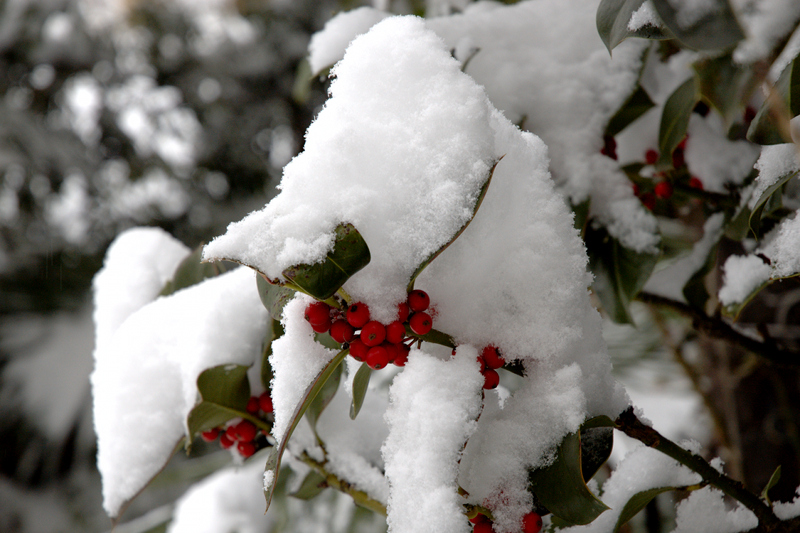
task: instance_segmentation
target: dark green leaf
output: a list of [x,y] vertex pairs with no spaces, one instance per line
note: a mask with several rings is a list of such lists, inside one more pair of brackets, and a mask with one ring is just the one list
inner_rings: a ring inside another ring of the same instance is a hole
[[269,357],[272,353],[272,342],[281,337],[284,333],[284,329],[279,320],[274,319],[270,319],[270,323],[265,341],[262,355],[261,374],[261,381],[265,389],[270,389],[273,376],[271,365],[269,361]]
[[749,219],[751,215],[751,211],[747,205],[743,205],[740,209],[725,226],[724,233],[727,238],[738,242],[743,240],[749,234]]
[[779,482],[781,475],[781,466],[779,464],[771,476],[768,482],[764,488],[761,494],[761,498],[765,500],[769,506],[771,505],[771,501],[768,495],[769,491]]
[[304,500],[309,500],[315,497],[323,491],[327,487],[326,478],[321,474],[315,470],[311,470],[305,477],[297,491],[290,493],[290,496]]
[[656,166],[658,170],[672,169],[672,156],[673,152],[686,135],[691,114],[698,100],[695,78],[692,77],[679,86],[670,96],[664,104],[660,125],[659,136],[659,148],[660,154]]
[[631,123],[644,114],[655,105],[650,98],[646,91],[638,84],[636,90],[632,93],[628,99],[609,121],[606,130],[606,135],[615,136]]
[[653,499],[660,494],[669,491],[681,489],[683,487],[659,487],[639,492],[632,496],[628,502],[624,506],[613,531],[616,533],[626,523],[640,511]]
[[287,302],[293,298],[296,292],[292,289],[284,286],[270,284],[263,275],[257,273],[256,277],[258,294],[264,306],[273,318],[280,319],[283,308]]
[[764,191],[758,199],[749,217],[749,226],[754,235],[758,238],[760,234],[761,222],[765,213],[769,213],[775,209],[770,210],[768,205],[772,202],[780,201],[781,196],[780,192],[785,184],[799,174],[795,172],[780,178],[771,186]]
[[557,450],[555,461],[549,466],[532,471],[529,475],[529,481],[532,491],[536,496],[537,501],[566,523],[577,525],[584,525],[592,522],[603,512],[609,508],[595,497],[586,485],[582,475],[581,458],[581,445],[579,433],[573,433],[566,436]]
[[702,59],[693,65],[697,78],[699,92],[703,99],[712,105],[727,120],[731,120],[734,114],[740,113],[743,105],[752,90],[753,76],[752,69],[744,68],[733,61],[731,53],[719,57]]
[[792,138],[785,138],[778,126],[774,113],[788,113],[787,120],[800,114],[800,64],[797,57],[784,68],[774,86],[774,90],[783,106],[784,110],[773,110],[769,98],[764,102],[752,122],[746,136],[747,140],[762,145],[771,145],[792,142]]
[[313,429],[316,428],[316,424],[323,410],[330,404],[338,389],[341,378],[342,370],[341,364],[334,369],[322,387],[317,395],[313,400],[308,407],[305,415]]
[[603,228],[594,228],[589,223],[585,235],[585,239],[591,272],[596,276],[592,287],[600,300],[606,312],[616,323],[633,323],[629,310],[630,303],[642,288],[652,272],[658,259],[658,254],[639,253],[624,247]]
[[600,468],[609,458],[613,448],[613,429],[610,427],[581,428],[581,462],[583,479],[588,480],[592,478]]
[[696,50],[714,50],[729,49],[744,38],[744,34],[728,1],[724,0],[714,0],[717,7],[688,27],[681,26],[678,21],[679,13],[668,0],[652,0],[653,5],[667,29],[680,41],[689,48]]
[[[247,375],[248,367],[234,364],[227,364],[213,367],[204,371],[198,376],[197,385],[201,400],[188,415],[187,424],[190,436],[201,432],[219,426],[246,411],[246,405],[250,395],[250,388]],[[187,447],[191,441],[187,438]]]
[[451,244],[463,233],[475,216],[485,196],[497,165],[502,159],[502,155],[492,166],[489,171],[486,180],[480,189],[472,211],[470,219],[455,233],[451,239],[420,264],[414,272],[411,277],[407,287],[407,292],[411,292],[414,288],[414,284],[416,279],[423,270]]
[[322,370],[307,388],[301,400],[296,407],[284,435],[280,436],[279,445],[272,448],[265,466],[265,472],[272,472],[273,480],[265,494],[266,506],[268,511],[275,488],[275,480],[278,476],[283,453],[294,430],[310,405],[350,351],[344,349],[337,354]]
[[407,324],[406,326],[406,332],[408,336],[427,342],[452,348],[456,348],[456,343],[452,336],[438,330],[434,329],[424,335],[419,335],[413,332]]
[[342,223],[334,229],[335,239],[333,249],[328,253],[323,261],[315,264],[301,264],[290,267],[283,271],[284,277],[304,292],[319,300],[326,300],[334,295],[348,279],[367,265],[371,258],[368,246],[359,232],[352,224]]
[[354,376],[352,391],[353,396],[350,411],[350,418],[355,419],[361,408],[366,395],[371,374],[371,368],[364,362]]
[[201,262],[203,245],[201,245],[188,256],[179,264],[171,280],[166,283],[159,294],[161,296],[167,296],[177,291],[196,284],[208,278],[213,277],[225,272],[226,268],[224,262],[205,263]]
[[602,0],[596,14],[596,24],[599,35],[610,53],[619,44],[628,37],[637,37],[649,39],[668,39],[673,37],[666,28],[648,25],[633,31],[627,28],[632,15],[641,7],[645,0]]

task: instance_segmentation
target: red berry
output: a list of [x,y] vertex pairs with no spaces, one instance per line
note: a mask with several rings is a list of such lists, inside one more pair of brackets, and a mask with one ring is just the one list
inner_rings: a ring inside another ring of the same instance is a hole
[[410,347],[403,344],[398,344],[400,345],[396,345],[397,349],[397,353],[393,362],[396,366],[400,367],[404,367],[408,359],[408,355],[410,351]]
[[388,363],[394,363],[397,357],[400,353],[400,344],[392,343],[385,340],[380,346],[387,350],[388,356]]
[[645,156],[645,160],[648,165],[653,165],[657,162],[659,155],[657,151],[653,149],[650,149],[646,151]]
[[486,515],[479,513],[473,518],[469,519],[470,523],[476,524],[486,522],[490,522],[490,521]]
[[699,190],[703,190],[704,188],[702,181],[696,177],[692,176],[690,179],[688,184],[690,188],[694,188]]
[[227,432],[220,435],[220,445],[223,449],[227,449],[234,445],[234,441],[228,437]]
[[411,310],[416,312],[425,311],[429,307],[430,303],[430,299],[428,295],[425,291],[419,290],[414,290],[409,293],[407,301],[408,305]]
[[243,420],[235,426],[235,431],[239,442],[250,442],[254,440],[257,434],[257,429],[255,425],[248,420]]
[[539,533],[542,528],[542,518],[536,513],[532,512],[527,514],[523,517],[523,533]]
[[401,302],[398,306],[398,320],[402,323],[406,322],[410,314],[410,308],[406,302]]
[[250,397],[248,401],[246,406],[246,410],[249,414],[256,415],[258,412],[260,407],[259,404],[259,399],[256,397]]
[[482,522],[475,524],[473,529],[473,533],[493,533],[492,523],[487,521],[488,522]]
[[370,347],[376,346],[382,343],[386,336],[386,328],[379,322],[375,321],[371,321],[364,325],[361,331],[360,338],[364,344]]
[[673,152],[672,159],[673,167],[677,169],[682,168],[685,164],[684,150],[680,146]]
[[431,331],[432,327],[432,318],[426,312],[419,312],[412,314],[409,320],[409,325],[412,331],[418,335],[424,335]]
[[351,341],[354,337],[355,329],[346,320],[338,319],[332,323],[330,330],[330,334],[333,339],[340,344]]
[[405,337],[406,332],[405,327],[402,322],[398,320],[391,323],[386,327],[386,340],[391,343],[396,344],[402,342]]
[[319,325],[311,325],[312,329],[317,333],[326,333],[329,329],[331,325],[331,324],[330,320],[329,322]]
[[673,188],[671,184],[667,181],[663,181],[656,184],[654,188],[654,192],[657,197],[664,199],[668,199],[672,196],[673,192]]
[[684,136],[684,137],[680,142],[677,147],[677,149],[680,149],[681,151],[685,150],[687,142],[689,137],[688,134]]
[[487,368],[492,370],[500,368],[505,364],[505,360],[499,352],[499,350],[494,345],[490,345],[485,347],[482,351],[481,356],[483,359]]
[[370,314],[368,306],[363,303],[359,302],[350,306],[347,311],[346,319],[349,324],[358,329],[365,325],[370,319]]
[[632,190],[633,188],[634,195],[638,197],[640,193],[640,189],[638,185],[639,184],[633,183],[632,186]]
[[238,441],[238,435],[235,428],[237,426],[233,425],[232,425],[227,427],[224,434],[229,440],[234,442]]
[[484,373],[484,383],[483,388],[489,390],[493,389],[497,387],[499,383],[499,375],[496,371],[491,369],[487,369]]
[[603,141],[604,141],[604,145],[600,153],[615,160],[617,159],[617,155],[616,151],[617,145],[615,140],[613,136],[605,135]]
[[367,354],[366,361],[367,365],[371,368],[377,370],[384,368],[389,362],[389,352],[382,346],[375,346],[370,348]]
[[655,207],[656,199],[654,194],[647,192],[649,193],[644,193],[639,197],[642,203],[648,210],[652,211]]
[[349,354],[353,357],[358,361],[362,362],[366,359],[369,348],[360,338],[356,338],[350,343],[349,348]]
[[323,302],[316,301],[311,303],[306,307],[304,315],[306,320],[313,326],[319,326],[326,323],[330,324],[330,311],[331,309],[329,305]]
[[265,413],[272,413],[274,409],[273,403],[269,391],[266,391],[259,396],[259,406],[261,410]]
[[201,435],[202,439],[207,442],[212,442],[216,439],[220,432],[219,428],[213,428],[209,430],[202,432]]
[[239,453],[242,457],[247,458],[253,455],[256,451],[256,447],[254,443],[247,441],[249,442],[241,442],[237,443],[237,449]]

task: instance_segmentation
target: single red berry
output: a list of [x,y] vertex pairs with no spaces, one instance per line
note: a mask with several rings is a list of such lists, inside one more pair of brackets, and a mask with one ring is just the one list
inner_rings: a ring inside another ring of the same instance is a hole
[[397,343],[392,343],[385,340],[380,346],[387,350],[388,358],[388,364],[394,363],[397,357],[400,353],[400,349],[399,349],[401,345]]
[[218,436],[220,432],[220,428],[213,428],[209,430],[202,432],[201,435],[202,439],[207,442],[213,442]]
[[327,333],[330,328],[332,324],[330,318],[327,321],[321,324],[311,324],[312,329],[317,333]]
[[346,320],[338,319],[331,324],[330,330],[330,334],[333,339],[340,344],[351,341],[355,335],[355,329]]
[[684,150],[680,146],[673,152],[672,159],[673,167],[677,169],[684,167],[685,163]]
[[650,211],[654,210],[656,203],[656,198],[654,194],[649,192],[647,193],[643,193],[640,197],[641,202]]
[[243,458],[247,458],[253,455],[256,451],[256,447],[254,443],[249,441],[247,442],[237,442],[237,449],[239,453]]
[[365,325],[370,319],[370,314],[368,306],[363,303],[359,302],[352,305],[348,308],[346,318],[348,323],[357,329]]
[[488,521],[486,522],[482,522],[475,524],[473,529],[473,533],[493,533],[492,523]]
[[425,311],[429,307],[430,303],[430,299],[428,295],[425,291],[419,290],[414,290],[409,293],[407,300],[408,305],[411,310],[415,312]]
[[255,425],[248,420],[243,420],[235,426],[235,431],[239,442],[250,442],[254,440],[257,434],[257,429]]
[[690,179],[688,184],[690,188],[694,188],[699,190],[703,190],[704,188],[702,181],[698,178],[693,176]]
[[632,183],[632,187],[634,194],[634,195],[638,197],[640,193],[640,189],[637,183]]
[[405,327],[402,322],[398,320],[391,323],[386,327],[386,340],[391,343],[397,344],[402,342],[405,337],[406,332]]
[[663,181],[656,184],[654,188],[654,192],[656,196],[662,199],[668,199],[672,196],[673,192],[673,188],[671,184],[667,181]]
[[349,351],[350,355],[358,361],[362,362],[366,359],[369,348],[359,337],[350,342]]
[[236,426],[235,425],[231,425],[226,428],[224,435],[230,440],[234,442],[238,441],[238,435],[236,431]]
[[382,343],[386,336],[386,329],[384,325],[376,321],[371,321],[364,325],[361,331],[360,337],[362,341],[365,344],[370,347],[376,346]]
[[234,441],[228,437],[227,432],[220,434],[220,445],[223,449],[227,449],[234,445]]
[[680,142],[677,147],[677,149],[680,149],[681,151],[685,150],[689,136],[688,134],[684,136],[684,137]]
[[418,335],[424,335],[431,331],[432,327],[432,318],[426,312],[419,312],[412,314],[409,320],[409,325],[412,331]]
[[274,409],[273,403],[269,391],[264,391],[259,397],[259,406],[261,410],[265,413],[272,413]]
[[542,528],[542,518],[536,513],[532,512],[527,514],[523,517],[523,533],[539,533]]
[[645,160],[648,165],[653,165],[657,162],[659,155],[657,151],[653,149],[648,149],[645,154]]
[[260,407],[258,398],[253,396],[249,398],[246,406],[246,410],[249,414],[256,415],[258,412]]
[[497,348],[493,345],[487,345],[482,351],[481,356],[483,359],[487,368],[490,369],[496,369],[500,368],[505,364],[505,360],[502,356]]
[[469,519],[470,522],[474,524],[482,523],[486,522],[490,522],[490,521],[486,515],[479,513],[473,518]]
[[318,326],[326,323],[330,324],[330,314],[331,308],[327,303],[316,301],[311,303],[306,307],[304,315],[306,320],[313,326]]
[[367,354],[366,361],[367,365],[371,368],[377,370],[384,368],[389,362],[389,352],[382,346],[375,346],[370,348]]
[[406,302],[401,302],[398,306],[398,320],[402,323],[407,321],[410,314],[410,308]]
[[617,155],[616,151],[617,145],[614,136],[605,135],[603,141],[604,139],[604,145],[600,153],[615,160],[617,159]]
[[397,345],[397,354],[393,362],[396,366],[400,367],[404,367],[408,359],[408,355],[410,351],[410,347],[404,344]]
[[497,387],[499,383],[499,375],[495,370],[491,369],[487,369],[484,373],[484,383],[483,388],[489,390],[493,389]]

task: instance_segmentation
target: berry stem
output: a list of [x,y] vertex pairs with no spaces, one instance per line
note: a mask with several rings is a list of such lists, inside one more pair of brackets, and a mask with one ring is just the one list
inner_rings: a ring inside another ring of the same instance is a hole
[[358,505],[385,516],[387,515],[386,506],[382,503],[371,496],[366,492],[358,489],[351,483],[346,480],[340,478],[326,469],[327,460],[322,462],[316,460],[310,457],[307,453],[303,452],[299,459],[325,477],[325,483],[330,487],[350,496],[354,501]]
[[[344,301],[346,305],[346,307],[352,304],[353,300],[351,296],[345,291],[343,287],[341,287],[337,290],[336,294],[338,294]],[[341,308],[341,306],[337,304],[336,308]]]

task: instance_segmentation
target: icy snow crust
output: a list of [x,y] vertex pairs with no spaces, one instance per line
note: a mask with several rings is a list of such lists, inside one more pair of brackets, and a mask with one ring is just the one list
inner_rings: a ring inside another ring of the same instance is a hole
[[[240,268],[154,301],[129,316],[106,342],[97,344],[95,352],[95,369],[91,377],[93,389],[95,426],[98,437],[98,467],[102,476],[104,507],[111,516],[117,516],[125,502],[137,494],[167,461],[177,443],[186,433],[185,420],[197,400],[196,379],[202,371],[213,366],[229,363],[251,365],[259,352],[265,331],[267,314],[255,290],[252,270]],[[124,281],[111,284],[113,268],[117,260],[124,262],[126,254],[118,246],[114,261],[107,261],[104,278],[99,276],[95,284],[97,317],[106,315],[102,302],[118,300],[120,290],[128,294]],[[128,248],[128,267],[145,271],[149,263],[136,263],[137,258],[157,256],[157,249]],[[106,291],[113,291],[117,298],[110,299]]]

